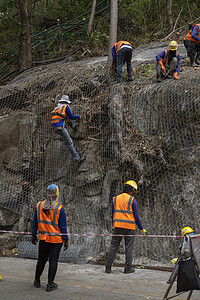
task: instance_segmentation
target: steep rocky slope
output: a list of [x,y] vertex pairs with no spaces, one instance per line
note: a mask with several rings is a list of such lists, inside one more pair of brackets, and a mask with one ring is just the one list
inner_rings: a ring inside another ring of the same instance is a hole
[[[0,168],[1,172],[0,229],[30,231],[35,204],[45,197],[47,185],[54,182],[60,186],[60,200],[67,212],[68,228],[69,233],[111,233],[111,205],[112,197],[121,192],[124,182],[131,178],[138,182],[140,191],[137,197],[140,217],[149,234],[179,234],[180,227],[188,225],[198,230],[199,201],[199,112],[200,72],[199,68],[182,67],[179,81],[168,80],[160,84],[155,83],[154,74],[149,77],[138,77],[130,84],[112,84],[111,78],[106,76],[105,62],[94,62],[76,63],[59,63],[27,70],[8,84],[0,87],[1,135],[0,151],[1,155]],[[73,113],[82,115],[77,131],[69,129],[77,150],[85,159],[79,167],[74,164],[64,143],[50,128],[51,112],[62,94],[68,94],[72,101],[71,108]],[[178,239],[143,239],[137,238],[135,242],[135,262],[146,262],[150,260],[165,262],[177,252]],[[69,254],[74,260],[81,255],[85,261],[90,257],[103,259],[108,248],[110,239],[105,237],[81,237],[72,236]],[[5,238],[8,242],[8,236],[2,235],[0,241],[0,249],[5,249]],[[15,247],[16,234],[13,238],[9,236],[10,243],[7,248]],[[123,254],[123,245],[119,252]],[[26,252],[30,253],[29,245]]]

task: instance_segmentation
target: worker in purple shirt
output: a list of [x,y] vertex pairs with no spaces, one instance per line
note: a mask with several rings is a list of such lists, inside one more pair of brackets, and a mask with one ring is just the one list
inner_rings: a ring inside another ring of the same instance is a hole
[[57,106],[52,112],[51,126],[53,130],[61,136],[65,142],[67,147],[69,150],[71,154],[74,161],[79,162],[80,162],[80,157],[75,148],[72,140],[66,128],[67,124],[71,126],[72,126],[71,120],[80,120],[80,116],[78,115],[73,115],[70,109],[69,105],[71,102],[69,99],[68,95],[63,95],[61,99],[58,102]]
[[180,64],[181,60],[180,55],[181,54],[177,53],[178,45],[176,41],[171,41],[169,45],[169,50],[164,50],[157,55],[156,56],[156,76],[157,82],[161,82],[163,78],[164,79],[171,79],[169,78],[179,79],[178,75],[180,70]]
[[185,37],[184,38],[184,45],[186,49],[187,53],[187,54],[190,59],[191,66],[195,65],[194,64],[195,61],[196,63],[196,64],[200,65],[200,24],[194,24],[192,27],[190,24],[189,29],[189,31]]
[[146,235],[147,231],[143,228],[138,214],[137,203],[136,199],[133,196],[134,193],[137,193],[138,189],[136,182],[132,180],[130,180],[125,183],[124,188],[122,194],[119,195],[113,198],[112,209],[112,214],[113,234],[110,248],[108,256],[105,267],[106,267],[105,272],[107,273],[111,273],[111,267],[113,262],[115,258],[116,253],[124,234],[125,244],[125,252],[126,258],[124,272],[126,274],[135,272],[135,270],[132,266],[133,252],[133,247],[136,224],[139,227],[141,234]]

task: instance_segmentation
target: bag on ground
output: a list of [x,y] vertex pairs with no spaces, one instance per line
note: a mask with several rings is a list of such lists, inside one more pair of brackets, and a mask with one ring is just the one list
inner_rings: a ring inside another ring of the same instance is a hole
[[191,258],[189,259],[180,261],[179,264],[178,271],[177,284],[177,288],[176,293],[193,290],[200,290],[200,278],[199,278],[197,266],[193,258]]

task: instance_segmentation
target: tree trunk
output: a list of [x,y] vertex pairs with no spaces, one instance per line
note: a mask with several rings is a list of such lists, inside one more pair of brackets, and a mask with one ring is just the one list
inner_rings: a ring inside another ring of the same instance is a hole
[[93,0],[92,8],[92,12],[91,13],[89,22],[88,26],[87,33],[91,33],[93,24],[94,17],[96,8],[96,0]]
[[111,88],[109,96],[108,112],[109,118],[109,125],[110,131],[108,139],[107,137],[107,142],[105,142],[105,147],[107,155],[114,162],[118,165],[120,165],[122,161],[123,136],[123,128],[124,128],[123,124],[124,98],[125,91],[122,85],[113,85]]
[[108,72],[111,73],[112,69],[112,58],[111,49],[113,46],[117,41],[117,31],[118,13],[118,0],[111,0],[110,3],[110,26],[109,39],[109,43],[108,60],[107,64],[108,70]]
[[20,43],[20,70],[23,70],[28,68],[31,67],[32,63],[31,49],[31,45],[28,20],[28,15],[27,0],[19,0],[19,5],[21,17],[21,24]]
[[167,24],[168,30],[170,33],[173,29],[173,25],[172,14],[172,0],[168,0],[167,7]]

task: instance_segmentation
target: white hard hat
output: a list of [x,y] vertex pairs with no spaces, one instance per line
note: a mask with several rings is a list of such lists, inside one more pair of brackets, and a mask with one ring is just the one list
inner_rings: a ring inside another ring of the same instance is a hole
[[72,102],[69,100],[69,96],[67,95],[62,95],[62,98],[57,102],[60,104],[69,104]]

